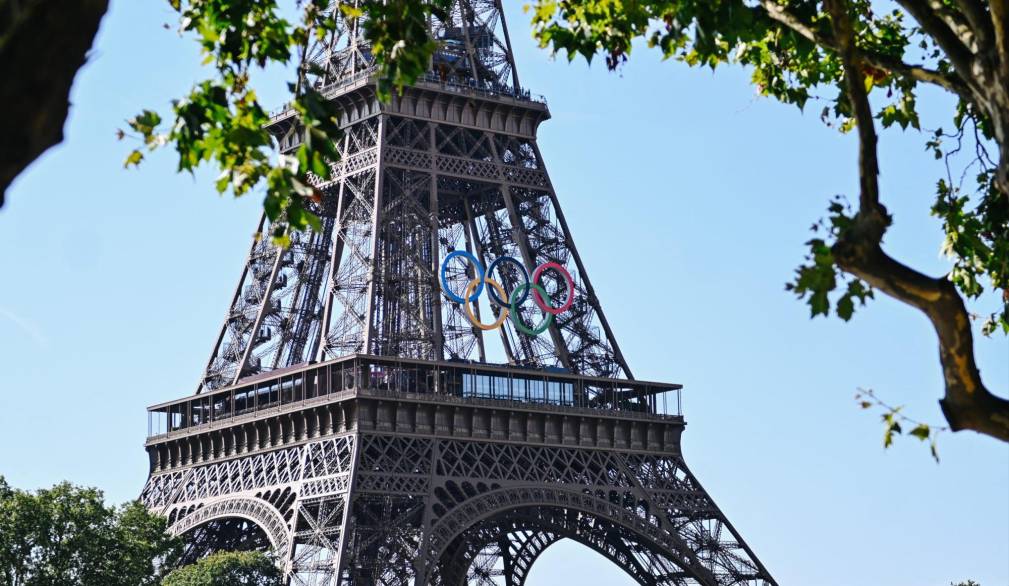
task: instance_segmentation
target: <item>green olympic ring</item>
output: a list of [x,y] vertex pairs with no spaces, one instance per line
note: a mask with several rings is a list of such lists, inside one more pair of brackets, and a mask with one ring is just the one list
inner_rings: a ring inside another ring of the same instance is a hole
[[545,304],[549,307],[552,301],[545,288],[538,284],[526,282],[518,286],[514,289],[509,297],[509,311],[511,319],[518,330],[530,336],[537,336],[547,330],[553,322],[554,314],[546,311],[542,312],[547,316],[536,327],[532,328],[523,323],[518,308],[520,301],[525,298],[530,288],[540,294],[545,300]]

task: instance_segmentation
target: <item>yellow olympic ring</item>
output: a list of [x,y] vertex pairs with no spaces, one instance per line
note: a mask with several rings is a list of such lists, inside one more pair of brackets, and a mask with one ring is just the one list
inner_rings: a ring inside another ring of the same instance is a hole
[[[481,283],[480,279],[473,279],[467,286],[463,299],[466,313],[473,325],[482,330],[487,331],[499,328],[507,318],[509,314],[509,310],[502,307],[497,320],[491,324],[482,324],[476,317],[472,309],[470,300],[476,288]],[[497,291],[502,299],[507,297],[503,286],[496,281],[488,277],[482,279]]]

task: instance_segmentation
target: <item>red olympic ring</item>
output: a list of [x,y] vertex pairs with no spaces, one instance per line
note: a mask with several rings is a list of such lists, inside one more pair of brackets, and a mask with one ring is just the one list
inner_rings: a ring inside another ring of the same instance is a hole
[[538,284],[543,272],[548,269],[552,269],[560,273],[567,283],[568,293],[566,301],[561,307],[553,308],[543,300],[538,290],[533,290],[534,301],[541,310],[554,315],[558,315],[568,310],[573,303],[575,290],[573,279],[567,270],[562,266],[555,262],[549,262],[541,265],[534,270],[531,280],[533,284]]

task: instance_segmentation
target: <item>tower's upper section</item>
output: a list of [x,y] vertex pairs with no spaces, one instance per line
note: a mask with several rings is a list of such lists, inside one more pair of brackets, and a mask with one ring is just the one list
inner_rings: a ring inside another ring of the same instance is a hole
[[[376,89],[376,68],[372,52],[365,34],[367,15],[353,21],[338,15],[336,33],[310,50],[315,88],[336,104],[341,112],[341,124],[346,128],[381,111],[388,114],[430,119],[438,122],[463,125],[530,138],[534,138],[540,123],[550,117],[545,99],[528,91],[520,84],[507,27],[499,0],[454,0],[444,18],[431,18],[429,31],[437,46],[427,71],[388,102],[379,101]],[[295,111],[287,105],[272,116],[270,130],[276,136],[282,152],[288,152],[300,145],[302,134]]]
[[[439,45],[427,74],[420,80],[521,99],[531,99],[531,95],[520,85],[507,28],[502,12],[500,0],[455,0],[445,20],[435,19],[430,23],[431,35]],[[372,53],[363,34],[365,23],[359,20],[353,22],[343,21],[340,33],[330,41],[319,46],[313,58],[320,70],[326,72],[316,81],[322,90],[336,89],[367,76],[373,69]]]
[[[366,24],[350,19],[335,40],[313,54],[317,89],[336,106],[344,132],[335,145],[341,157],[330,164],[330,178],[310,177],[319,197],[309,205],[321,221],[317,231],[295,234],[288,248],[280,249],[263,240],[254,243],[200,388],[214,391],[266,373],[356,355],[467,364],[496,364],[605,379],[632,378],[575,247],[535,139],[538,124],[550,116],[545,104],[535,100],[519,86],[499,0],[454,0],[451,10],[429,28],[438,44],[425,75],[386,101],[378,100],[373,56],[361,31]],[[296,113],[289,110],[274,117],[270,126],[283,153],[298,149],[304,136]]]

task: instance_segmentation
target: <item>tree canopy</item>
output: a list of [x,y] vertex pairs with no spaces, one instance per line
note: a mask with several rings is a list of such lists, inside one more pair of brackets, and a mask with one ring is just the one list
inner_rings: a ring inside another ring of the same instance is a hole
[[153,586],[159,583],[161,563],[179,554],[180,543],[166,533],[166,519],[151,513],[138,502],[131,502],[119,507],[106,506],[101,491],[61,483],[51,488],[30,492],[13,489],[0,476],[0,583],[11,586]]
[[[946,391],[940,405],[951,430],[969,429],[1009,442],[1009,402],[986,389],[974,360],[972,325],[975,313],[985,313],[981,330],[984,334],[1009,333],[1009,1],[955,0],[944,2],[901,0],[886,6],[866,0],[626,0],[537,0],[532,10],[534,32],[542,45],[571,58],[604,54],[608,68],[615,69],[627,60],[637,39],[667,58],[695,66],[742,65],[752,70],[752,81],[761,94],[804,109],[813,101],[823,102],[821,118],[842,132],[858,131],[860,191],[853,196],[854,208],[840,195],[829,202],[826,217],[814,224],[807,258],[787,288],[809,304],[813,316],[835,313],[845,321],[878,290],[921,311],[929,318],[938,334]],[[948,274],[935,277],[924,274],[885,253],[882,242],[892,219],[878,185],[877,127],[920,131],[924,149],[947,164],[947,176],[936,178],[936,192],[919,196],[943,225],[943,251],[953,265]],[[947,128],[921,129],[917,93],[925,85],[951,93],[958,100]],[[883,416],[888,440],[901,431],[898,409],[887,407]],[[920,423],[911,430],[914,436],[928,440],[934,428]],[[988,304],[986,309],[968,311],[965,300]],[[881,404],[859,396],[862,406]]]
[[283,582],[281,573],[275,564],[267,555],[260,552],[219,552],[200,559],[196,563],[173,570],[162,582],[162,586],[282,586]]

